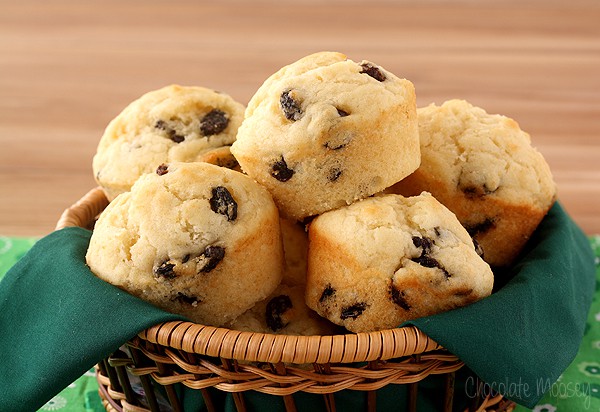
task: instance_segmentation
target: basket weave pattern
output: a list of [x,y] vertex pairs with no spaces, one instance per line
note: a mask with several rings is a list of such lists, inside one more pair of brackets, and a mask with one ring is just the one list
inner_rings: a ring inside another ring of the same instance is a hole
[[[452,373],[464,365],[458,358],[445,352],[427,352],[417,357],[401,356],[392,356],[396,361],[370,360],[364,355],[348,361],[344,360],[344,350],[338,353],[339,360],[326,360],[319,361],[315,358],[327,352],[312,351],[314,370],[285,364],[278,355],[283,351],[277,350],[280,342],[260,340],[256,349],[265,348],[276,349],[270,354],[273,359],[269,362],[259,361],[259,364],[270,364],[269,368],[258,367],[252,362],[260,358],[253,356],[248,357],[236,356],[235,350],[236,346],[227,344],[227,339],[215,338],[217,344],[225,342],[231,353],[212,353],[208,350],[202,351],[207,356],[228,359],[243,359],[250,363],[244,364],[237,362],[231,370],[202,359],[194,359],[189,363],[189,354],[196,352],[171,342],[170,348],[164,350],[164,356],[152,351],[153,338],[147,340],[137,337],[130,345],[155,362],[168,366],[175,365],[186,373],[165,378],[161,376],[158,367],[142,370],[130,369],[133,374],[151,374],[154,379],[162,385],[181,383],[196,390],[212,386],[227,392],[239,392],[254,390],[272,395],[283,396],[290,395],[298,391],[319,394],[333,393],[343,389],[350,389],[368,391],[378,389],[390,383],[404,384],[417,382],[431,374]],[[200,325],[174,322],[169,322],[160,326],[175,330],[182,328],[189,329]],[[333,365],[353,363],[358,361],[368,361],[360,367],[335,366]],[[262,335],[235,331],[228,331],[235,335]],[[242,345],[237,346],[251,348],[247,341],[242,341]],[[303,350],[299,359],[305,359],[308,352]],[[353,344],[343,348],[351,350],[359,345]],[[147,330],[140,335],[147,339]],[[331,336],[314,338],[328,340]],[[213,343],[213,339],[209,338],[207,344]],[[305,360],[295,363],[306,364]],[[275,335],[263,335],[267,337]]]
[[[291,336],[244,332],[180,321],[163,323],[142,331],[122,348],[97,365],[97,378],[104,405],[108,411],[159,411],[161,401],[169,404],[168,410],[179,411],[183,410],[175,387],[183,385],[200,392],[209,411],[217,410],[208,388],[232,393],[236,408],[240,411],[246,410],[244,392],[253,391],[281,397],[288,411],[296,411],[292,395],[299,391],[323,396],[328,411],[336,410],[333,393],[347,389],[367,392],[367,410],[376,410],[376,391],[388,385],[408,385],[406,410],[417,411],[417,383],[430,375],[444,375],[444,387],[440,389],[440,410],[451,411],[453,403],[454,373],[464,365],[461,361],[415,327],[406,327],[367,333],[326,336]],[[64,212],[57,223],[57,229],[74,226],[92,229],[96,218],[108,203],[101,189],[96,187]],[[471,410],[486,411],[511,410],[514,404],[498,396],[473,399]]]

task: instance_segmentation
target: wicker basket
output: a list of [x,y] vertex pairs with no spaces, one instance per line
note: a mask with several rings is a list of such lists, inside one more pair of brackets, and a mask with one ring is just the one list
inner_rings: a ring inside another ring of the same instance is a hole
[[[287,411],[296,411],[293,394],[300,391],[322,396],[328,412],[337,410],[333,393],[346,389],[366,392],[367,410],[376,410],[376,391],[387,385],[407,385],[407,406],[398,405],[400,410],[417,411],[418,383],[430,375],[443,375],[438,402],[440,411],[453,411],[455,372],[462,367],[463,363],[415,327],[405,327],[375,332],[329,336],[291,336],[244,332],[180,321],[163,323],[144,330],[96,367],[100,395],[108,411],[137,411],[182,410],[178,387],[182,385],[200,392],[209,411],[217,410],[210,388],[231,393],[238,411],[246,411],[245,392],[255,391],[282,398]],[[96,187],[63,213],[57,225],[57,229],[75,225],[92,230],[96,217],[109,204],[101,189]],[[513,410],[515,404],[499,396],[488,395],[474,398],[468,410],[485,411]]]

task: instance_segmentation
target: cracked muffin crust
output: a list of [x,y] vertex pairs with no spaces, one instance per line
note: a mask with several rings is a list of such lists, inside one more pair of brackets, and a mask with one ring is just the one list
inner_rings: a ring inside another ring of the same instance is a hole
[[463,100],[450,100],[440,106],[432,105],[418,109],[419,126],[422,161],[417,171],[391,188],[389,192],[410,196],[425,191],[430,192],[456,215],[460,221],[483,248],[485,260],[493,266],[508,266],[514,261],[532,233],[546,214],[556,199],[556,187],[549,167],[542,155],[532,146],[530,136],[519,128],[517,122],[505,116],[489,114]]
[[353,62],[340,53],[322,52],[307,56],[281,69],[268,78],[251,99],[231,151],[240,164],[242,170],[267,188],[272,194],[283,216],[298,220],[342,206],[380,191],[402,179],[417,168],[420,161],[414,85],[410,81],[399,78],[381,67],[367,61]]
[[108,125],[99,143],[93,162],[93,171],[96,181],[103,189],[109,200],[114,199],[118,194],[128,191],[138,178],[162,163],[173,162],[199,162],[208,150],[232,144],[243,118],[244,106],[225,94],[201,87],[171,85],[147,93],[131,103],[116,117]]
[[428,193],[408,198],[393,194],[380,195],[322,214],[310,223],[306,301],[308,306],[327,319],[353,332],[363,332],[397,327],[405,321],[466,305],[490,295],[493,284],[493,274],[489,265],[481,259],[470,236],[451,212]]
[[208,325],[221,326],[235,318],[271,293],[281,283],[283,268],[283,251],[278,212],[269,193],[250,178],[238,172],[206,163],[187,163],[175,162],[158,166],[155,173],[143,175],[134,185],[131,191],[120,195],[105,209],[96,223],[85,260],[92,272],[102,279],[165,310],[183,315],[196,322]]

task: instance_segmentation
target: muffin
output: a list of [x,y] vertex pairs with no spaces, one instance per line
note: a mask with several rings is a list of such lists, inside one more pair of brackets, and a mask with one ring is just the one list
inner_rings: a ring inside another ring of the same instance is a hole
[[231,148],[243,171],[269,190],[284,217],[299,220],[348,204],[376,193],[406,177],[418,167],[420,158],[414,86],[411,82],[397,77],[380,66],[367,61],[353,62],[340,53],[320,52],[305,57],[281,69],[267,79],[250,100],[236,139]]
[[195,162],[210,149],[232,144],[243,118],[244,106],[225,94],[201,87],[189,87],[172,85],[147,93],[128,105],[120,114],[109,123],[99,143],[93,162],[93,172],[97,182],[103,189],[108,199],[112,201],[118,194],[128,191],[141,175],[152,172],[159,164],[171,162]]
[[492,290],[494,277],[491,268],[478,254],[470,236],[451,212],[427,192],[418,196],[408,197],[391,194],[372,197],[320,215],[310,223],[306,299],[307,305],[325,318],[353,332],[365,332],[397,327],[406,321],[463,306],[488,296]]
[[167,311],[184,315],[192,321],[208,325],[221,326],[234,319],[273,292],[282,279],[283,265],[283,250],[277,209],[269,193],[254,181],[241,173],[206,163],[189,163],[175,162],[158,166],[155,173],[142,175],[130,191],[117,196],[102,213],[95,226],[86,256],[87,264],[96,276]]
[[422,159],[420,167],[414,173],[391,188],[390,192],[410,196],[427,190],[452,211],[484,250],[484,258],[491,266],[504,267],[513,263],[527,241],[556,199],[556,187],[549,167],[544,158],[532,145],[530,136],[519,128],[517,122],[505,116],[489,114],[463,100],[450,100],[440,106],[432,105],[418,109],[420,139]]

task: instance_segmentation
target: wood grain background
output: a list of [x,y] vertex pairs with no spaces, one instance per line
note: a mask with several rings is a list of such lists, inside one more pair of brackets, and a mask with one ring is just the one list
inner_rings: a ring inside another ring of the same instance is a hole
[[588,234],[600,233],[600,10],[598,1],[293,1],[85,1],[0,1],[0,235],[44,235],[53,229],[60,212],[94,186],[90,163],[106,124],[130,102],[146,92],[173,83],[205,86],[226,92],[245,104],[270,73],[313,51],[332,50],[343,52],[354,60],[368,59],[415,83],[419,106],[452,98],[464,98],[490,112],[512,116],[532,137],[534,144],[547,158],[558,184],[560,202]]

